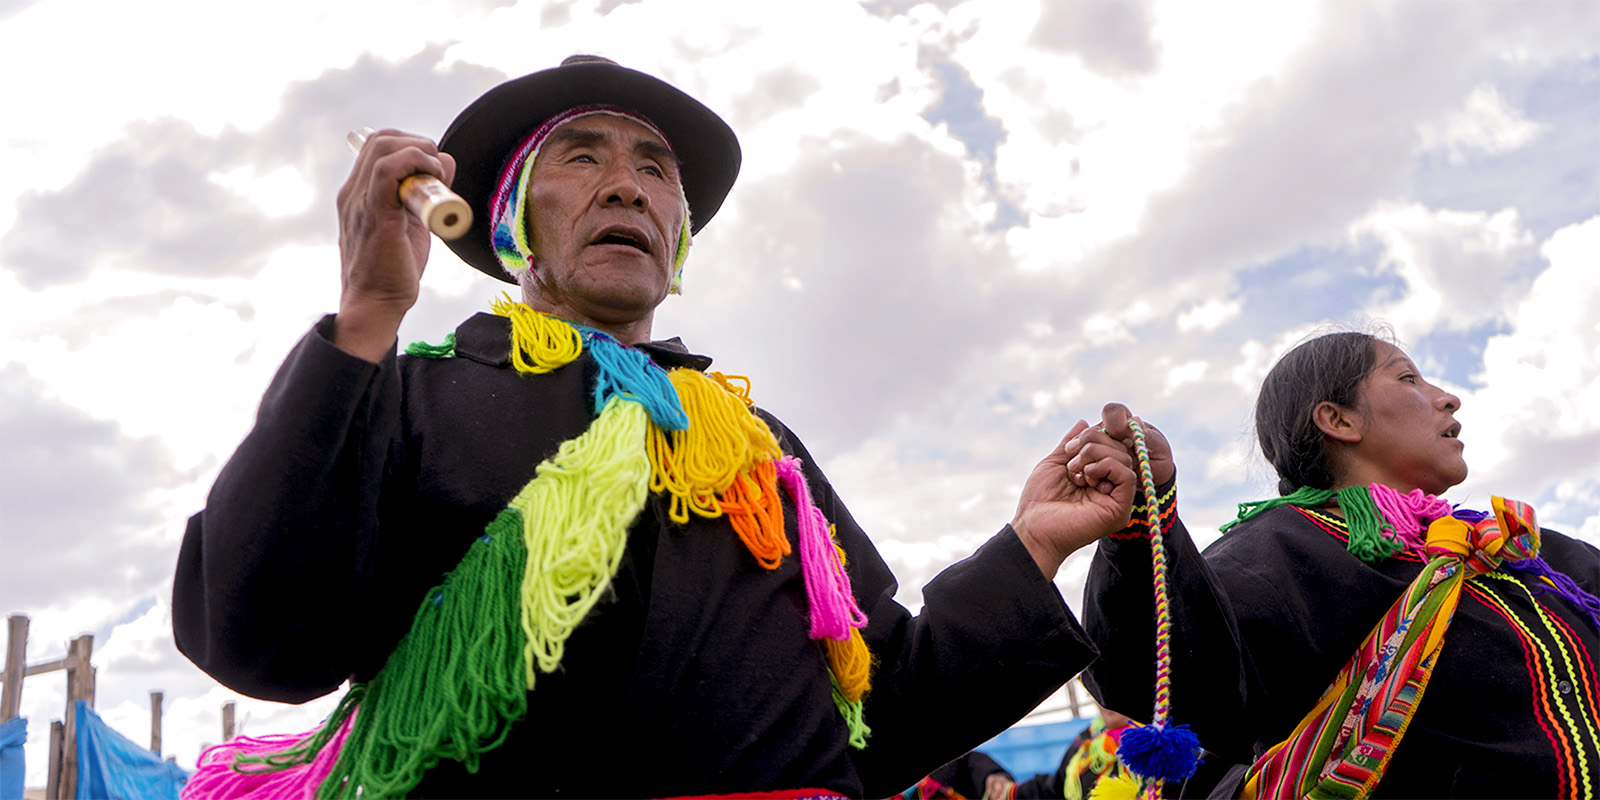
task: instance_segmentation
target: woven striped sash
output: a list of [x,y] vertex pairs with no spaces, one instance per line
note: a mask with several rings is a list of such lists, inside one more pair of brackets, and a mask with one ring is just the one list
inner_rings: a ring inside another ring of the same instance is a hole
[[1477,521],[1447,515],[1430,523],[1424,549],[1431,560],[1359,647],[1318,702],[1287,739],[1274,746],[1252,766],[1241,794],[1242,798],[1365,798],[1375,787],[1412,718],[1423,695],[1466,579],[1495,570],[1501,563],[1536,557],[1540,540],[1534,510],[1527,504],[1493,497],[1494,514]]

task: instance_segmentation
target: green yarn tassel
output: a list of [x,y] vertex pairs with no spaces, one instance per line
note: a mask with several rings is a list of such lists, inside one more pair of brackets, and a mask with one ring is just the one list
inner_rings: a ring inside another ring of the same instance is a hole
[[1290,494],[1265,500],[1241,503],[1238,506],[1238,515],[1235,519],[1220,526],[1219,532],[1225,533],[1236,524],[1252,518],[1270,509],[1286,505],[1301,507],[1309,507],[1319,505],[1336,496],[1334,490],[1318,489],[1302,486]]
[[1336,501],[1345,519],[1349,533],[1346,549],[1364,562],[1373,563],[1387,559],[1403,548],[1404,544],[1394,537],[1394,527],[1383,516],[1366,486],[1350,486],[1339,490],[1319,489],[1302,486],[1290,494],[1270,499],[1239,504],[1237,518],[1219,527],[1219,532],[1226,533],[1231,527],[1273,508],[1287,505],[1304,508],[1321,505],[1332,499]]
[[[1369,563],[1375,563],[1388,558],[1403,548],[1403,544],[1394,537],[1394,528],[1383,516],[1367,488],[1362,486],[1349,486],[1338,491],[1338,504],[1344,515],[1349,534],[1347,544],[1347,550],[1363,561]],[[1386,528],[1390,536],[1383,535]]]
[[455,332],[451,331],[440,344],[433,345],[423,341],[417,341],[408,345],[404,351],[406,355],[431,359],[444,359],[453,357],[455,353],[456,339]]
[[235,769],[247,764],[258,764],[266,767],[261,771],[280,771],[312,762],[343,725],[350,715],[354,713],[367,693],[367,684],[353,684],[318,731],[290,749],[260,756],[240,755],[235,761]]
[[427,770],[446,757],[464,763],[469,772],[477,772],[479,756],[503,743],[511,725],[527,713],[527,688],[523,680],[522,639],[517,620],[519,580],[526,557],[520,515],[509,509],[501,512],[461,561],[422,603],[411,628],[377,676],[366,687],[366,698],[337,764],[318,792],[318,798],[400,797],[416,786]]
[[832,699],[841,716],[845,720],[849,733],[849,745],[857,750],[865,749],[871,730],[864,721],[863,701],[851,701],[843,693],[837,681],[830,670],[829,674],[832,685]]

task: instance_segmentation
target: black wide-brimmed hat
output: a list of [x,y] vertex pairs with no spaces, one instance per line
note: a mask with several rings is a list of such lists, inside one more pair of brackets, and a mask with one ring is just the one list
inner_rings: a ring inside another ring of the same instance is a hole
[[680,162],[680,175],[690,212],[692,232],[698,232],[717,212],[738,176],[742,155],[735,133],[720,117],[692,97],[659,79],[597,56],[578,55],[567,58],[561,65],[502,83],[478,98],[456,117],[439,142],[439,149],[453,156],[458,166],[451,188],[468,202],[473,212],[473,225],[464,235],[446,243],[457,255],[473,267],[502,281],[513,282],[496,258],[490,236],[494,210],[489,207],[506,160],[527,135],[552,116],[582,105],[615,105],[648,117],[665,136]]

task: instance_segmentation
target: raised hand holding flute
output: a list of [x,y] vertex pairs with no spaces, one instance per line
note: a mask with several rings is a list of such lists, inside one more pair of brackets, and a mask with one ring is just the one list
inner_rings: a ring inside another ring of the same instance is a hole
[[[462,235],[470,228],[473,216],[469,205],[437,178],[424,172],[403,179],[399,187],[399,197],[404,206],[428,227],[436,235],[445,240],[452,240]],[[345,140],[352,154],[359,154],[367,139],[377,131],[368,126],[348,132]]]
[[421,186],[420,175],[448,187],[456,172],[455,160],[427,138],[391,129],[349,136],[347,143],[358,136],[363,140],[350,175],[338,194],[341,265],[341,295],[332,344],[351,354],[375,363],[393,354],[401,321],[417,300],[431,242],[430,231],[418,215],[408,210],[402,199],[403,185]]

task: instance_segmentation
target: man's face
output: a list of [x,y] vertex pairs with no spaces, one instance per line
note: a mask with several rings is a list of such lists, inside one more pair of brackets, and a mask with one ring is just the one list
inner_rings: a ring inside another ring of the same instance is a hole
[[573,120],[554,131],[539,149],[527,193],[531,245],[536,260],[528,300],[542,310],[604,327],[648,322],[668,291],[673,270],[672,261],[684,220],[677,163],[664,141],[644,126],[625,117],[594,115]]

